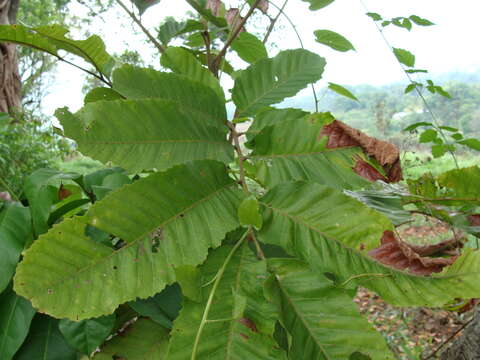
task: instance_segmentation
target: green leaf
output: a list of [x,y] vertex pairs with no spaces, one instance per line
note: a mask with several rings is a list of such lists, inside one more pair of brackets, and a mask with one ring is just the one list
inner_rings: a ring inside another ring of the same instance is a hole
[[95,88],[88,92],[84,99],[84,104],[88,104],[89,103],[98,101],[103,100],[109,101],[122,99],[122,97],[119,93],[114,90],[110,88],[102,87],[98,87],[100,88]]
[[205,5],[207,1],[201,0],[186,0],[188,4],[194,8],[201,16],[218,27],[221,28],[227,28],[227,23],[225,19],[223,18],[217,17],[213,15],[211,11],[206,9]]
[[415,15],[411,15],[409,18],[417,25],[422,26],[428,26],[435,25],[435,24],[427,19],[419,17],[420,16]]
[[439,126],[440,129],[445,130],[451,132],[457,132],[460,131],[456,128],[455,128],[448,126]]
[[329,5],[335,1],[333,0],[301,0],[310,3],[310,5],[309,9],[312,10],[312,11],[321,9]]
[[438,134],[436,130],[434,129],[428,129],[426,130],[420,134],[419,141],[421,143],[426,143],[433,142],[438,136]]
[[457,142],[468,147],[471,149],[475,150],[480,151],[480,142],[478,139],[470,138],[471,139],[467,139]]
[[434,144],[436,145],[432,145],[431,151],[434,158],[438,158],[441,157],[450,151],[455,151],[455,146],[452,144]]
[[412,83],[410,84],[405,88],[404,93],[407,94],[411,92],[416,89],[419,84],[417,83]]
[[372,247],[379,244],[384,230],[392,227],[385,221],[383,216],[352,199],[346,199],[340,191],[316,184],[296,182],[276,187],[260,200],[260,205],[264,207],[264,226],[257,236],[261,241],[282,247],[291,255],[295,256],[309,263],[314,271],[333,272],[346,287],[361,285],[374,291],[386,301],[397,306],[440,306],[457,297],[472,298],[480,295],[480,284],[477,279],[480,274],[480,252],[467,251],[457,259],[455,263],[441,273],[430,276],[416,276],[384,266],[362,252],[355,249]]
[[160,3],[161,0],[131,0],[136,6],[138,9],[141,16],[149,7],[150,7],[159,3]]
[[414,67],[415,65],[415,56],[410,52],[406,50],[398,48],[393,48],[393,51],[398,61],[403,64],[409,67]]
[[27,336],[30,326],[30,324],[35,313],[35,309],[31,306],[30,302],[14,293],[10,285],[4,292],[0,294],[0,358],[3,360],[11,360],[22,344]]
[[90,355],[97,347],[101,345],[104,341],[111,333],[116,321],[115,315],[110,315],[97,318],[88,319],[76,322],[66,319],[60,320],[59,325],[60,331],[69,345],[86,355]]
[[327,147],[329,137],[321,135],[323,127],[335,120],[330,113],[320,113],[307,115],[300,119],[293,119],[263,128],[261,132],[247,144],[254,150],[249,157],[257,166],[257,177],[266,187],[271,187],[283,182],[299,180],[307,180],[326,184],[333,187],[351,189],[363,187],[369,184],[367,180],[356,174],[353,170],[359,157],[365,158],[361,149],[357,147],[346,147],[331,149]]
[[120,357],[120,356],[129,360],[166,359],[165,356],[168,346],[168,331],[163,327],[150,319],[140,318],[136,321],[127,327],[125,334],[118,335],[109,340],[104,347],[102,347],[101,352],[95,354],[93,360],[111,360]]
[[[196,355],[198,359],[220,360],[229,359],[241,360],[246,359],[285,359],[284,352],[276,348],[272,335],[275,319],[275,308],[264,300],[262,288],[267,274],[265,261],[259,261],[250,249],[247,244],[243,244],[233,255],[225,270],[214,295],[208,316],[208,320],[220,320],[206,323],[200,338]],[[202,289],[201,303],[185,300],[179,317],[175,320],[167,359],[172,360],[188,359],[192,356],[193,347],[202,316],[212,287],[212,282],[233,247],[225,245],[211,253],[204,265],[200,268]]]
[[[15,278],[15,290],[27,298],[41,311],[60,318],[67,318],[77,321],[88,318],[111,314],[118,305],[131,300],[150,297],[175,281],[174,268],[186,265],[196,265],[204,261],[210,247],[218,247],[226,234],[239,226],[236,212],[243,196],[235,181],[228,176],[225,166],[218,162],[203,161],[175,167],[165,173],[156,173],[117,190],[93,205],[84,217],[69,219],[54,227],[46,234],[40,237],[25,253],[24,259],[19,265]],[[117,250],[101,244],[85,234],[87,226],[92,226],[123,240],[126,244]]]
[[238,215],[241,226],[253,226],[255,229],[260,230],[263,223],[263,219],[261,214],[259,210],[259,206],[258,201],[255,196],[251,196],[243,200],[238,209]]
[[411,131],[415,130],[419,127],[425,126],[429,126],[429,127],[433,126],[433,124],[429,122],[418,122],[409,126],[402,130],[403,131]]
[[58,195],[58,188],[50,186],[50,185],[61,180],[72,180],[79,179],[80,175],[75,173],[65,173],[52,169],[41,169],[36,171],[26,178],[24,186],[24,193],[29,202],[33,226],[35,233],[37,236],[48,231],[48,220],[52,209],[52,205],[59,200]]
[[289,120],[299,120],[305,117],[308,113],[302,110],[298,109],[290,108],[278,109],[270,107],[259,111],[255,117],[253,122],[249,128],[247,132],[247,139],[249,140],[258,134],[261,130],[267,126]]
[[355,50],[355,49],[351,42],[341,35],[335,32],[328,30],[316,30],[314,33],[316,37],[316,41],[327,46],[337,51],[346,52],[350,50]]
[[184,34],[198,30],[203,30],[204,26],[201,22],[193,20],[189,20],[182,22],[177,22],[174,18],[170,17],[158,28],[158,37],[162,43],[165,47],[172,39],[180,35]]
[[182,298],[182,292],[180,288],[176,283],[174,285],[166,287],[164,290],[152,297],[147,299],[140,299],[134,302],[130,302],[128,305],[141,315],[149,318],[168,329],[172,328],[173,321],[178,315],[181,308]]
[[371,19],[375,21],[379,21],[383,20],[382,16],[380,14],[371,12],[369,12],[365,14],[371,18]]
[[94,66],[98,72],[109,76],[115,63],[114,59],[106,52],[105,44],[99,36],[93,35],[85,40],[73,40],[65,36],[68,34],[69,30],[59,25],[49,25],[47,26],[43,26],[32,29],[34,31],[45,38],[59,50],[64,50],[80,57]]
[[31,242],[32,234],[32,229],[30,213],[29,209],[19,204],[12,203],[5,206],[0,213],[0,293],[7,287],[14,273],[21,254],[26,244]]
[[434,88],[436,93],[440,94],[440,95],[449,99],[453,98],[452,97],[447,91],[442,88],[444,87],[439,86],[435,86]]
[[267,51],[263,42],[254,35],[247,32],[242,32],[232,43],[231,47],[238,55],[241,59],[249,63],[253,63],[261,59],[268,57]]
[[400,17],[398,18],[394,18],[392,21],[393,24],[397,26],[402,28],[406,28],[409,32],[411,30],[412,26],[412,25],[411,21],[407,18]]
[[341,85],[329,82],[329,84],[328,88],[336,93],[356,101],[359,101],[357,97],[347,89]]
[[308,51],[302,49],[282,51],[274,58],[263,59],[258,61],[240,73],[236,79],[232,94],[232,99],[236,106],[240,116],[250,116],[255,114],[262,108],[272,104],[278,103],[288,97],[294,96],[297,92],[306,87],[309,83],[313,83],[320,79],[325,66],[325,60],[321,57]]
[[32,322],[29,334],[26,340],[15,357],[15,360],[77,360],[77,352],[67,344],[59,329],[59,320],[43,314],[37,314]]
[[[159,170],[167,169],[173,166],[195,160],[211,159],[229,163],[233,158],[233,148],[224,135],[222,131],[203,121],[202,117],[178,107],[177,103],[168,100],[154,99],[147,99],[112,101],[104,101],[87,104],[80,112],[74,115],[63,109],[57,110],[56,115],[64,126],[66,136],[71,138],[77,142],[79,151],[86,155],[105,163],[110,161],[132,172],[155,168]],[[71,124],[85,124],[84,130],[73,128]]]
[[224,131],[228,130],[225,124],[227,117],[225,104],[210,87],[199,82],[191,80],[184,76],[170,73],[160,72],[152,69],[135,67],[130,65],[124,65],[113,72],[113,86],[115,90],[124,96],[129,99],[139,99],[156,98],[174,101],[182,110],[194,117],[201,117],[203,122],[213,126],[217,126]]
[[269,263],[269,269],[275,273],[269,280],[266,289],[271,300],[277,305],[281,321],[291,335],[292,343],[288,356],[293,359],[323,359],[348,360],[352,353],[361,352],[377,360],[394,359],[384,339],[360,314],[357,307],[345,290],[334,286],[325,276],[311,270],[303,263],[295,259],[271,259]]
[[175,73],[183,75],[190,79],[201,83],[212,88],[222,101],[225,97],[223,90],[217,78],[205,67],[186,49],[178,47],[170,47],[162,54],[161,61],[161,65],[172,70]]

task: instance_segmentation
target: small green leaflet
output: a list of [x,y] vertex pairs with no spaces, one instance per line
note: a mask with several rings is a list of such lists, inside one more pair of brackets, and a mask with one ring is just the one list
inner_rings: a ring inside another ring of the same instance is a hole
[[405,131],[411,131],[415,130],[419,127],[424,126],[433,126],[433,124],[429,122],[418,122],[409,126],[402,130]]
[[435,25],[435,24],[427,19],[419,17],[420,16],[414,15],[412,15],[408,18],[411,20],[417,25],[422,26],[430,26]]
[[329,82],[329,84],[328,88],[336,93],[356,101],[359,101],[357,97],[354,94],[344,87],[338,84],[333,83]]
[[241,226],[253,226],[257,230],[261,230],[263,223],[263,219],[261,214],[260,214],[258,201],[253,195],[243,200],[238,209],[238,215],[240,222]]
[[398,61],[403,64],[409,67],[414,67],[415,63],[415,56],[410,52],[406,50],[398,48],[393,48],[393,51]]
[[380,14],[371,12],[369,12],[365,14],[371,18],[371,19],[375,21],[379,21],[383,20],[382,16]]
[[420,135],[419,142],[422,143],[426,143],[434,141],[437,137],[437,131],[433,129],[427,129]]
[[316,30],[314,33],[316,37],[316,41],[329,47],[337,51],[346,52],[350,50],[355,50],[355,49],[351,42],[341,35],[335,32],[328,30]]
[[468,139],[466,139],[459,142],[459,143],[468,147],[474,150],[480,151],[480,141],[476,139],[472,138]]
[[335,1],[333,0],[302,0],[305,2],[311,3],[309,9],[313,11],[321,9],[329,5]]

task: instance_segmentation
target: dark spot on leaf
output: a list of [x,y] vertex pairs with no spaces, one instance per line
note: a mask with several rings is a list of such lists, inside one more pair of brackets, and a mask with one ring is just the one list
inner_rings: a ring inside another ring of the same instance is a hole
[[254,332],[258,332],[256,325],[251,319],[247,318],[244,317],[244,318],[239,319],[238,322],[247,327],[252,331]]
[[244,339],[248,340],[249,338],[250,337],[242,333],[240,333],[240,337],[241,335]]
[[113,269],[116,270],[119,268],[117,266],[113,266]]

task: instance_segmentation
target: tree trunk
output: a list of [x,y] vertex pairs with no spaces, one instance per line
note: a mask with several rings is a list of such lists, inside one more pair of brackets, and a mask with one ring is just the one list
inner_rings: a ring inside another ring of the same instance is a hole
[[474,320],[463,330],[463,334],[445,351],[442,353],[441,358],[443,360],[480,360],[480,311],[478,308],[476,311]]
[[[15,44],[9,43],[0,43],[0,112],[7,113],[12,113],[21,106],[21,80],[18,71],[18,61],[16,48]],[[20,0],[0,0],[0,25],[16,24],[16,17]]]

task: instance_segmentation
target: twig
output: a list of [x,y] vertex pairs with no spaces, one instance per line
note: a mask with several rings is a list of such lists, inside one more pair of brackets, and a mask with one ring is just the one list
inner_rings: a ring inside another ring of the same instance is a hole
[[[421,92],[417,86],[415,86],[415,91],[422,101],[424,105],[431,117],[433,121],[434,126],[445,142],[448,142],[446,135],[440,127],[441,126],[437,118],[426,99]],[[386,44],[389,48],[392,53],[394,54],[393,47],[388,40],[385,35],[383,31],[375,20],[372,19],[378,31]],[[410,75],[400,61],[396,58],[397,62],[411,84],[415,83]],[[456,156],[452,150],[448,150],[454,161],[456,168],[459,169],[459,165]],[[369,10],[365,4],[363,0],[359,0],[361,4],[368,14]]]
[[[302,39],[297,29],[296,30],[296,26],[287,14],[279,7],[274,3],[271,0],[269,3],[275,7],[285,18],[289,23],[293,29],[300,44],[302,49],[305,49]],[[315,111],[318,112],[319,110],[318,104],[319,102],[314,84],[311,84],[311,87],[315,103]]]
[[266,258],[266,257],[258,241],[252,228],[250,226],[250,238],[253,242],[255,246],[257,253],[257,257],[261,260],[265,260]]
[[213,66],[216,74],[219,65],[222,59],[225,55],[228,49],[232,43],[237,37],[241,31],[247,21],[262,0],[256,0],[250,8],[244,18],[242,18],[240,22],[234,30],[233,32],[226,42],[222,49],[213,61]]
[[228,264],[236,251],[240,246],[243,242],[249,233],[249,230],[247,230],[240,239],[235,245],[230,252],[224,262],[222,266],[219,270],[215,278],[215,281],[210,292],[204,311],[196,336],[193,346],[191,357],[191,360],[195,360],[197,354],[199,342],[204,328],[208,321],[208,316],[213,300],[216,291],[225,271]]
[[124,10],[140,28],[143,32],[149,39],[160,52],[160,53],[164,53],[165,51],[165,47],[160,44],[156,39],[143,25],[140,19],[131,11],[128,8],[122,1],[123,0],[115,0]]
[[423,357],[422,360],[427,360],[434,357],[439,351],[440,350],[454,338],[467,326],[475,319],[475,316],[472,317],[472,318],[465,323],[456,331],[439,346],[430,354],[426,357]]
[[284,9],[288,2],[288,0],[285,0],[284,4],[282,6],[277,15],[274,19],[271,19],[271,22],[266,34],[263,40],[263,44],[266,44],[268,40],[268,39],[272,32],[280,16],[281,16]]

